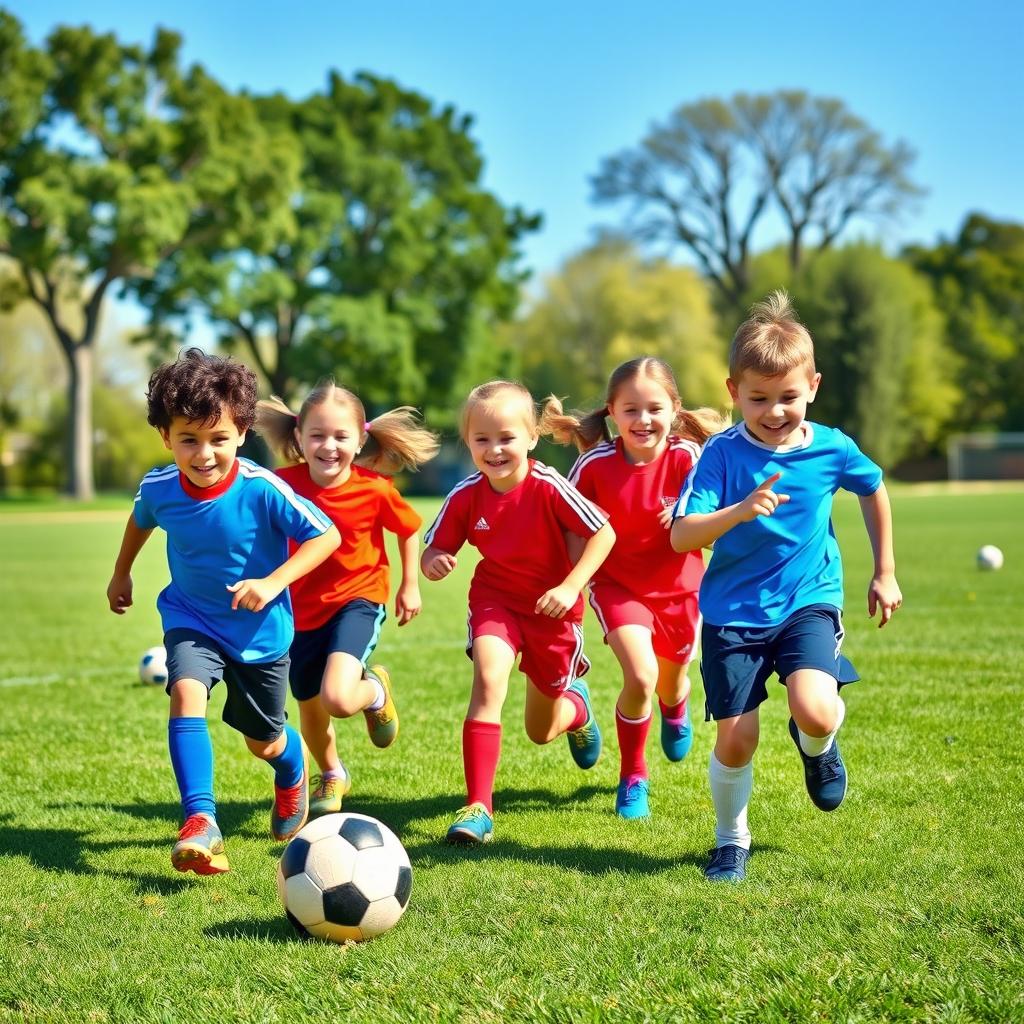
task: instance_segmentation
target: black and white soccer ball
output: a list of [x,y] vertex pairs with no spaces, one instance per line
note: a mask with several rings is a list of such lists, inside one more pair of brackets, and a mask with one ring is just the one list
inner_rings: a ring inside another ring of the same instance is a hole
[[166,685],[168,678],[168,673],[165,648],[161,645],[149,648],[142,655],[138,666],[139,677],[142,683],[150,685]]
[[333,813],[312,820],[291,839],[282,856],[277,875],[278,889],[288,918],[300,934],[338,942],[359,941],[375,937],[391,928],[402,916],[411,894],[412,872],[408,856],[398,837],[386,826],[372,817],[353,813]]

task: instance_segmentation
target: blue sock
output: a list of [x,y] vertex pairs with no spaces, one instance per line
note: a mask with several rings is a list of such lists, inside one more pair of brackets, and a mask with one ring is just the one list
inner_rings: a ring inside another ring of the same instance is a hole
[[213,751],[205,717],[170,718],[168,726],[168,740],[172,765],[180,793],[185,819],[196,813],[204,813],[216,818],[216,807],[213,791]]
[[269,763],[275,770],[275,782],[279,787],[286,788],[297,785],[302,779],[304,767],[303,747],[301,739],[294,729],[286,724],[283,730],[286,742],[283,752],[275,758],[269,759]]

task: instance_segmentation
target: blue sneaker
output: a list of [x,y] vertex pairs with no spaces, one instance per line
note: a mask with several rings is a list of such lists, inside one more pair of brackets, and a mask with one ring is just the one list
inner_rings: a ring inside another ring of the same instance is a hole
[[809,756],[800,747],[798,729],[794,720],[789,718],[789,731],[803,762],[806,787],[809,795],[815,806],[824,811],[831,811],[839,807],[845,796],[847,788],[847,773],[839,750],[838,739],[834,738],[830,749],[821,755]]
[[704,869],[705,878],[710,881],[717,882],[730,882],[737,883],[743,881],[746,876],[746,863],[749,857],[749,851],[736,845],[729,844],[710,851],[709,860]]
[[566,733],[573,760],[582,769],[588,769],[594,766],[600,755],[602,747],[602,737],[592,710],[588,686],[584,680],[576,679],[568,688],[581,696],[585,704],[588,715],[586,722],[580,728]]
[[688,701],[682,719],[669,719],[662,716],[660,737],[663,750],[668,760],[672,762],[682,761],[691,750],[693,733]]
[[493,835],[493,822],[490,814],[482,803],[476,802],[460,809],[446,834],[446,842],[452,845],[472,846],[492,841]]
[[627,819],[637,819],[649,817],[650,813],[648,800],[649,788],[648,779],[638,776],[631,776],[620,780],[616,794],[615,809],[618,816]]

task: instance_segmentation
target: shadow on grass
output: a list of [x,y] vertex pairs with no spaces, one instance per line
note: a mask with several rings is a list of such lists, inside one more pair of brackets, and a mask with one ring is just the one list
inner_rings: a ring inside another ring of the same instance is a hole
[[[270,798],[265,801],[217,801],[217,821],[225,835],[247,835],[259,838],[265,836],[269,824]],[[144,821],[158,821],[167,824],[169,836],[176,833],[181,821],[182,811],[181,802],[143,802],[127,804],[93,803],[64,803],[48,805],[51,810],[81,810],[85,808],[97,811],[106,811],[124,815]],[[266,812],[268,825],[261,830],[241,828],[257,810]]]
[[299,935],[284,916],[283,911],[280,917],[271,919],[249,918],[230,921],[204,927],[203,932],[208,938],[232,941],[242,939],[289,945],[306,944],[309,940]]

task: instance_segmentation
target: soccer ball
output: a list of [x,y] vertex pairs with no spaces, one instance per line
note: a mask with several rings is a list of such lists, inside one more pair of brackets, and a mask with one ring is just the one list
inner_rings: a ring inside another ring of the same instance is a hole
[[375,818],[353,813],[333,813],[312,820],[287,845],[278,867],[277,886],[288,918],[300,934],[337,942],[358,941],[372,938],[390,929],[401,918],[411,894],[412,872],[407,852],[393,832]]
[[1002,551],[997,547],[993,545],[984,545],[979,550],[976,557],[977,565],[979,569],[987,571],[992,571],[1000,569],[1003,565],[1004,561],[1004,557]]
[[145,684],[158,685],[165,685],[168,680],[168,671],[166,661],[166,652],[164,646],[154,646],[145,651],[140,660],[138,671],[141,682]]

